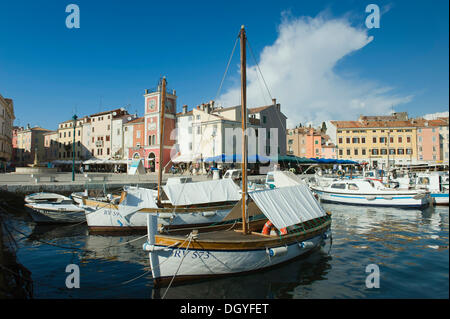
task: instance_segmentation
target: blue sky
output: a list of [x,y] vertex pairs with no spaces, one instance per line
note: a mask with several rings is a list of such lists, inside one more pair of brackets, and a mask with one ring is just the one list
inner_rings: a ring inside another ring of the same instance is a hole
[[[387,105],[394,104],[395,111],[407,111],[413,116],[448,110],[449,64],[449,9],[447,0],[419,1],[284,1],[135,1],[8,1],[0,0],[0,94],[15,101],[16,126],[29,124],[56,130],[57,123],[71,118],[74,111],[81,116],[129,104],[129,113],[144,114],[143,89],[155,87],[161,75],[167,76],[169,87],[177,90],[179,110],[186,103],[190,108],[215,98],[240,25],[245,24],[250,43],[273,96],[282,104],[282,109],[293,122],[338,119],[354,120],[358,113],[382,113],[387,111]],[[289,52],[297,49],[302,52],[293,53],[294,60],[285,60],[289,67],[282,79],[291,79],[289,85],[277,82],[270,66],[274,60],[279,61],[280,57],[274,54],[263,59],[261,55],[263,51]],[[309,57],[308,52],[322,48],[313,46],[320,41],[327,42],[321,54],[309,62],[322,70],[322,78],[313,80],[316,74],[304,72],[305,67],[292,61]],[[237,86],[239,55],[235,54],[228,76],[221,93],[225,97],[232,97]],[[371,3],[377,4],[382,10],[380,28],[367,30],[364,24],[367,14],[364,9]],[[80,7],[80,29],[69,29],[64,25],[67,14],[64,9],[71,2]],[[347,46],[330,42],[341,34],[340,27],[349,39],[361,36],[361,41]],[[312,26],[316,26],[314,35],[302,46],[302,34]],[[298,45],[277,44],[281,34],[292,38]],[[352,101],[359,105],[350,112],[343,112],[343,107]],[[324,61],[330,61],[329,69],[323,69]],[[254,61],[249,54],[247,63],[254,66]],[[333,96],[342,91],[347,91],[345,95]],[[295,83],[302,83],[298,91]],[[341,50],[336,56],[330,53]]]

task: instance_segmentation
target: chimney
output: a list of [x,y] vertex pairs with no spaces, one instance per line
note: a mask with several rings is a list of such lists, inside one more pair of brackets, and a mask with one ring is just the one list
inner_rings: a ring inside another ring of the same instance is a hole
[[273,105],[276,105],[276,98],[272,98],[272,101]]
[[175,97],[176,95],[176,90],[174,89],[173,88],[172,93]]
[[185,114],[187,113],[187,110],[188,106],[187,105],[183,105],[182,110],[183,110],[182,113]]

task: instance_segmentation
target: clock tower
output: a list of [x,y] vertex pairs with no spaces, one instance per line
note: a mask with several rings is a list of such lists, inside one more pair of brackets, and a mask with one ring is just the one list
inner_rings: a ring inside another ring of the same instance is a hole
[[[159,153],[160,149],[159,145],[160,139],[160,132],[159,123],[161,108],[162,85],[158,85],[157,89],[146,89],[144,96],[145,103],[144,122],[144,128],[145,144],[139,152],[144,165],[148,170],[153,172],[159,169]],[[164,117],[163,148],[163,169],[170,160],[170,152],[176,141],[170,138],[175,135],[171,132],[175,129],[176,117],[176,100],[177,98],[175,90],[166,90],[166,97]],[[165,170],[166,171],[171,167],[166,167]]]

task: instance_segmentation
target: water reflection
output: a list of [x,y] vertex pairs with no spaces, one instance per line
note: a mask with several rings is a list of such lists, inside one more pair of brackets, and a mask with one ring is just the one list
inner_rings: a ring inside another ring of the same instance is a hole
[[[405,210],[386,208],[373,208],[328,204],[324,204],[324,210],[332,212],[332,229],[333,243],[330,250],[329,243],[324,247],[289,263],[270,269],[251,274],[227,277],[171,287],[167,292],[166,298],[197,298],[201,299],[216,298],[298,298],[448,298],[449,266],[448,257],[448,234],[449,226],[448,207],[430,207],[424,210]],[[153,289],[151,274],[146,274],[149,269],[148,255],[141,248],[146,239],[143,235],[109,236],[90,234],[86,225],[60,225],[40,226],[26,220],[18,220],[13,224],[20,231],[18,256],[21,263],[31,271],[35,280],[35,296],[39,298],[46,297],[69,298],[160,298],[166,293],[165,288]],[[83,276],[81,289],[68,291],[63,285],[67,274],[63,271],[68,263],[79,264]],[[381,272],[381,289],[365,288],[366,266],[373,263],[378,264]]]
[[229,276],[218,279],[212,279],[201,282],[193,283],[172,287],[166,292],[166,288],[154,288],[152,298],[161,298],[165,293],[165,298],[176,299],[192,298],[205,299],[216,299],[233,298],[238,299],[259,298],[263,299],[284,298],[292,298],[295,290],[299,286],[308,286],[317,281],[326,280],[327,275],[331,267],[330,261],[332,257],[325,252],[326,249],[319,249],[288,263],[271,269],[265,270],[250,274]]

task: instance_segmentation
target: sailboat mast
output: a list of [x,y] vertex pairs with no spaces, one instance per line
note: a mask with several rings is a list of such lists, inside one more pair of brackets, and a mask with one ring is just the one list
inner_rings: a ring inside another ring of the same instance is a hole
[[248,234],[248,226],[246,218],[247,196],[247,147],[246,130],[247,118],[246,95],[246,37],[244,25],[242,24],[240,34],[240,45],[241,53],[240,51],[241,63],[241,103],[242,111],[241,109],[242,127],[242,230],[244,234]]
[[159,157],[158,174],[158,178],[157,199],[159,205],[161,202],[161,192],[163,161],[163,154],[164,132],[164,118],[165,112],[166,90],[166,80],[164,76],[162,80],[161,105],[160,113],[159,134]]

